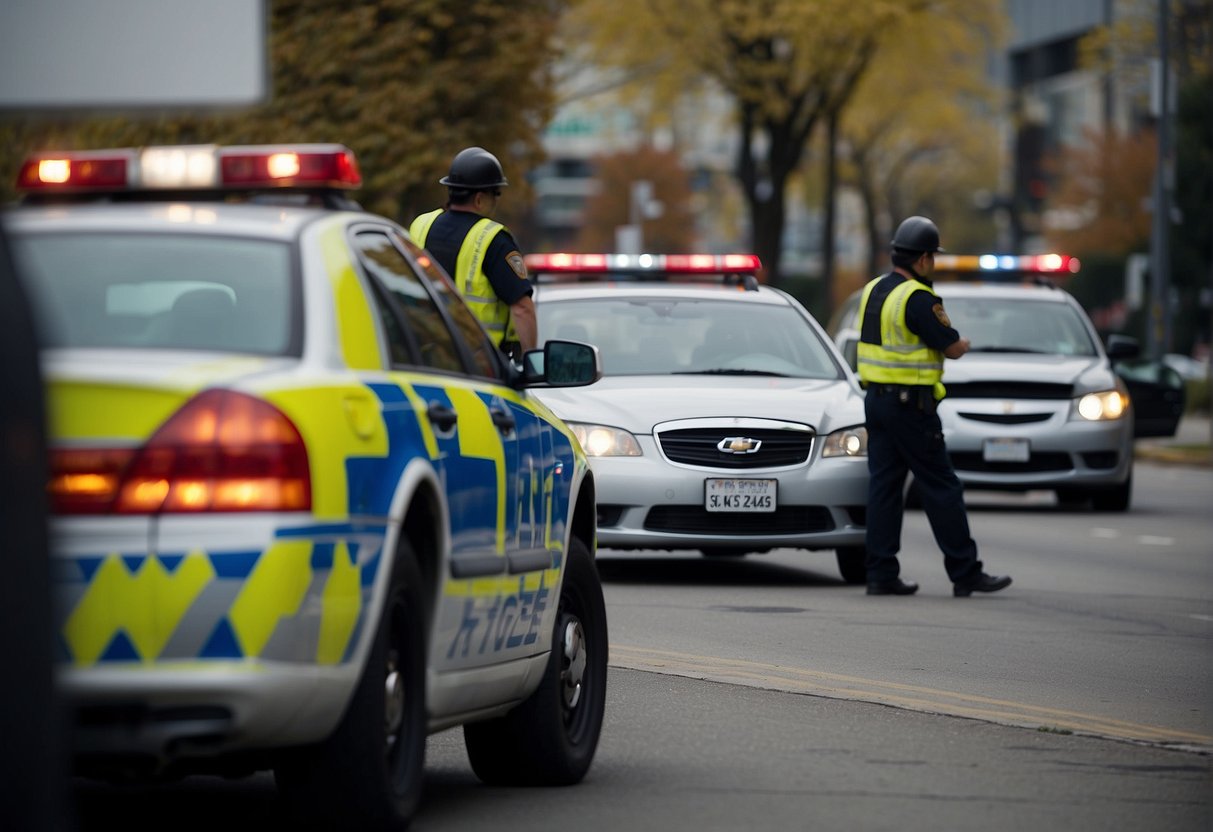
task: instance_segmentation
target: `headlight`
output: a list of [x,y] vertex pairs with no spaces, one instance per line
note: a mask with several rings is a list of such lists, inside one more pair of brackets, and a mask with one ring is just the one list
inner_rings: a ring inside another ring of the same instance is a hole
[[852,457],[866,456],[868,438],[866,427],[858,426],[832,432],[825,437],[822,456],[829,457],[847,456]]
[[1126,395],[1117,390],[1112,390],[1086,394],[1077,400],[1076,411],[1078,417],[1090,421],[1102,421],[1113,420],[1121,418],[1127,410],[1129,401]]
[[580,443],[586,454],[591,457],[618,456],[641,456],[642,452],[635,437],[626,431],[606,426],[591,424],[567,423]]

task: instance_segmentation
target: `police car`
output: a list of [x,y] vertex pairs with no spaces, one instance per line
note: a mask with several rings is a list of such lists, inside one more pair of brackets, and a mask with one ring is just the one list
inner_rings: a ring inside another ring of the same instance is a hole
[[602,372],[594,347],[552,340],[515,368],[501,357],[435,262],[394,222],[361,211],[347,194],[361,182],[355,158],[339,144],[275,147],[170,147],[37,155],[20,169],[21,202],[3,217],[41,326],[50,425],[51,497],[62,685],[75,713],[74,750],[80,772],[107,775],[237,774],[272,768],[282,794],[302,818],[335,828],[376,828],[404,824],[418,804],[426,733],[462,724],[471,765],[487,783],[566,784],[582,779],[594,756],[604,712],[607,636],[605,608],[595,565],[595,486],[577,439],[528,388],[588,385]]
[[614,550],[697,550],[707,557],[739,557],[774,549],[833,550],[839,572],[847,583],[864,583],[868,470],[862,393],[855,377],[816,320],[789,294],[756,281],[759,259],[752,254],[550,254],[530,254],[527,269],[537,279],[536,306],[540,332],[594,343],[602,353],[604,379],[591,388],[576,391],[546,390],[539,394],[578,433],[596,475],[599,545]]

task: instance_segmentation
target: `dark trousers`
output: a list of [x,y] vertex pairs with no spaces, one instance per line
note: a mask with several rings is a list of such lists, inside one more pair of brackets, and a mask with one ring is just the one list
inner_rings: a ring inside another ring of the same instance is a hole
[[975,543],[971,537],[963,495],[963,487],[953,470],[945,448],[941,424],[929,388],[904,388],[885,386],[868,390],[865,401],[868,436],[869,494],[866,536],[868,582],[889,581],[898,577],[900,568],[898,558],[904,508],[904,488],[908,471],[913,473],[918,493],[938,545],[943,552],[947,574],[954,584],[976,580],[982,569]]

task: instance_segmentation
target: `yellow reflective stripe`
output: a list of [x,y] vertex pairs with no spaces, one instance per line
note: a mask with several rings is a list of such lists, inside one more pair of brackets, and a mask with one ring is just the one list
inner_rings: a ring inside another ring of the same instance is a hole
[[335,223],[320,235],[320,247],[333,291],[339,340],[345,363],[352,369],[381,369],[383,364],[373,314],[349,256],[342,226]]
[[488,288],[488,282],[482,271],[485,252],[489,243],[504,226],[487,218],[483,218],[472,226],[462,244],[457,261],[457,271],[463,282],[465,296],[485,297],[477,294],[476,290],[481,287]]
[[343,540],[334,547],[332,567],[322,593],[322,609],[317,658],[319,664],[338,664],[344,656],[357,622],[361,607],[360,568],[353,561],[347,545]]
[[459,452],[462,457],[487,459],[494,463],[496,478],[497,497],[495,551],[504,557],[505,551],[506,511],[506,469],[503,440],[497,428],[492,422],[487,406],[474,391],[456,387],[448,387],[446,391],[454,409],[459,413]]
[[64,624],[63,633],[76,666],[88,666],[96,663],[117,632],[125,632],[141,661],[152,662],[158,657],[188,610],[216,574],[208,557],[198,550],[189,553],[170,575],[157,558],[145,558],[135,574],[130,573],[123,559],[118,554],[110,554],[97,570],[84,594]]
[[243,655],[252,658],[259,656],[264,649],[280,620],[297,614],[306,595],[312,579],[311,557],[314,543],[309,540],[277,541],[261,555],[231,608],[229,620]]

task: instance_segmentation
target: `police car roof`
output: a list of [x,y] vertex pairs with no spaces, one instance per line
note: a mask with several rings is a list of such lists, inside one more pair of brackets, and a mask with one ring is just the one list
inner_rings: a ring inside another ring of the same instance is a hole
[[312,207],[270,206],[253,203],[230,204],[207,202],[157,202],[89,203],[19,206],[5,210],[5,222],[28,231],[71,231],[75,233],[98,232],[233,235],[285,240],[294,239],[305,225],[318,218],[335,216],[333,210]]

